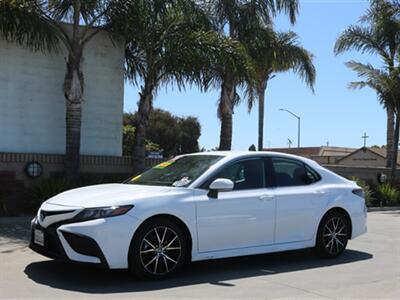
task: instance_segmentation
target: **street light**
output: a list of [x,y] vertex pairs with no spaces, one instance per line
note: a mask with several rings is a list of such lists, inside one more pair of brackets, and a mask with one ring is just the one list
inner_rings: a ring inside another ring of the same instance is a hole
[[282,108],[278,110],[283,111],[284,111],[290,114],[296,118],[297,118],[298,122],[298,148],[300,148],[300,132],[301,120],[300,116],[298,116],[292,112],[286,109],[282,109]]

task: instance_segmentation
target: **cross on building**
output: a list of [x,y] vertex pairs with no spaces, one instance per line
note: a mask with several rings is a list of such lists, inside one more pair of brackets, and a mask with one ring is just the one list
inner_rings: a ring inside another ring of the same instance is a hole
[[364,133],[364,135],[360,138],[364,139],[364,148],[366,148],[366,144],[367,140],[369,137],[369,135],[368,137],[366,133]]

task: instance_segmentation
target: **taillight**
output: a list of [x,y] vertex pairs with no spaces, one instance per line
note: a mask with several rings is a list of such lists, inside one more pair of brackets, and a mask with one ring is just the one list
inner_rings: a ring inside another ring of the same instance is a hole
[[362,189],[355,189],[351,192],[354,194],[362,198],[364,198],[364,193]]

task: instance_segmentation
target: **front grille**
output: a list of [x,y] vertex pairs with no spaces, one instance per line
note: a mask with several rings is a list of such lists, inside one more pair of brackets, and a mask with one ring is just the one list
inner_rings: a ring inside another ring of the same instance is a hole
[[44,221],[46,217],[57,215],[66,214],[74,212],[76,210],[72,210],[56,211],[52,211],[40,210],[40,219],[42,222]]

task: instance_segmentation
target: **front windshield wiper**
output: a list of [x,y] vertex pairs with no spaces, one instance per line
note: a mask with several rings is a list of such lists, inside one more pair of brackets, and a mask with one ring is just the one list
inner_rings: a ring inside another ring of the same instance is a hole
[[173,187],[173,182],[169,182],[155,181],[148,182],[142,181],[138,182],[134,182],[130,181],[132,182],[128,182],[128,184],[144,185],[157,186],[169,186]]

